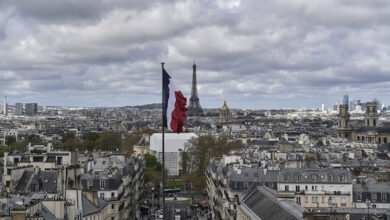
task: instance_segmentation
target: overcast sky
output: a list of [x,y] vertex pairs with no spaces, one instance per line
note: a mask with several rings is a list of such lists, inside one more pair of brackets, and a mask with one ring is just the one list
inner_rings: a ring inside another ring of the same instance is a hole
[[189,100],[191,88],[192,65],[195,58],[198,69],[198,92],[202,107],[221,107],[225,97],[230,107],[261,109],[288,107],[319,107],[324,102],[328,107],[348,93],[351,99],[371,100],[376,97],[390,106],[390,2],[386,0],[369,1],[365,0],[218,0],[159,1],[99,0],[0,0],[0,96],[7,95],[10,104],[17,102],[37,102],[42,105],[97,106],[122,106],[161,102],[161,61],[166,62],[166,69]]

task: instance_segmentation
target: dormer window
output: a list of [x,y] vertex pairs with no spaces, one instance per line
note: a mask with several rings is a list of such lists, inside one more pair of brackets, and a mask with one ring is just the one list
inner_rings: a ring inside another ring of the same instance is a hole
[[103,189],[105,188],[105,181],[100,181],[100,188]]

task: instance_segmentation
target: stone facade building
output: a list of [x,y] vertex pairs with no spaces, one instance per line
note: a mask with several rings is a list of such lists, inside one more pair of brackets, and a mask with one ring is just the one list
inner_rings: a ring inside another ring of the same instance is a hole
[[383,144],[387,144],[390,140],[390,127],[386,126],[381,126],[379,119],[379,115],[377,111],[377,102],[367,102],[366,107],[367,105],[366,112],[364,115],[364,126],[360,127],[352,127],[350,124],[350,114],[348,111],[348,105],[340,105],[340,109],[338,119],[338,126],[337,131],[338,137],[342,138],[346,138],[352,141],[362,142],[366,143]]

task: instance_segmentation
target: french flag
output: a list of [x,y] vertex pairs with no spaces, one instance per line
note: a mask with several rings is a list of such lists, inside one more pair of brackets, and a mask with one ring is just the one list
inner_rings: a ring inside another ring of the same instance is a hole
[[164,126],[176,133],[181,133],[183,128],[184,122],[186,118],[186,110],[187,112],[186,104],[187,100],[182,93],[176,86],[169,74],[163,68],[163,79],[164,101],[164,108],[165,106],[163,117],[164,123],[163,121]]

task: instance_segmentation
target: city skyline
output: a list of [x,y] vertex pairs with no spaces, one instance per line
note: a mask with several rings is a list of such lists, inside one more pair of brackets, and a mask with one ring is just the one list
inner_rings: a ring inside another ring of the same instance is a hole
[[189,100],[191,92],[192,65],[195,58],[197,66],[198,92],[201,104],[204,108],[217,108],[222,106],[225,97],[230,108],[266,109],[303,107],[320,108],[323,103],[328,109],[345,94],[367,101],[377,98],[385,103],[390,103],[389,47],[387,41],[389,34],[389,4],[383,1],[372,3],[361,1],[302,2],[278,1],[242,1],[238,0],[220,1],[173,1],[161,3],[136,1],[130,3],[120,0],[112,2],[87,0],[82,3],[73,0],[57,2],[40,0],[39,4],[19,1],[1,1],[0,6],[0,48],[3,58],[0,64],[0,96],[7,96],[8,104],[36,102],[42,105],[100,107],[141,105],[161,102],[161,62],[165,62],[166,68]]

